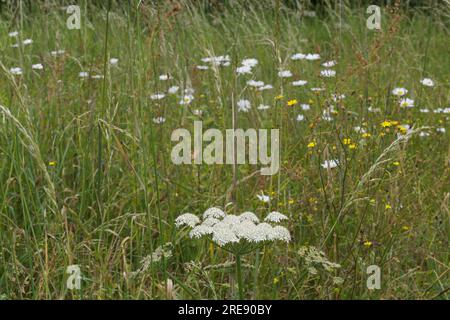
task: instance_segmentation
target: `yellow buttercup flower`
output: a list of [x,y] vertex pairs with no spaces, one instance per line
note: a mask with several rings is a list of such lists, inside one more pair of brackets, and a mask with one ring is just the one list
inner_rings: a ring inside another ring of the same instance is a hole
[[386,204],[385,207],[385,209],[392,209],[392,206],[390,204]]
[[298,104],[298,100],[296,99],[291,99],[293,100],[289,100],[287,103],[288,106],[292,106]]
[[351,139],[349,138],[344,138],[343,141],[344,146],[345,145],[349,145],[351,143]]
[[309,148],[313,148],[317,145],[316,144],[315,142],[311,142],[306,146]]
[[369,133],[363,133],[362,136],[363,138],[367,138],[371,137],[371,134]]
[[354,143],[353,143],[349,145],[349,149],[356,149],[357,147],[358,146]]
[[365,241],[364,244],[364,246],[369,247],[370,247],[374,244],[370,241]]
[[389,121],[383,121],[381,124],[381,126],[385,128],[387,127],[391,127],[392,125],[393,124]]

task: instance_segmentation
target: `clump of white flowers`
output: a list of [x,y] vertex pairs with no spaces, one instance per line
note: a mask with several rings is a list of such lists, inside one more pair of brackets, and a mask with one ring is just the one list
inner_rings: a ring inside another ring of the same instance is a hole
[[227,214],[219,208],[213,207],[208,209],[203,213],[202,222],[200,222],[200,218],[193,214],[187,213],[180,215],[175,221],[176,227],[187,226],[192,229],[189,234],[190,238],[196,239],[204,237],[208,237],[220,247],[226,247],[231,251],[241,253],[250,251],[252,245],[259,245],[274,241],[290,242],[291,238],[289,230],[282,226],[273,224],[289,219],[282,213],[275,211],[271,212],[265,217],[264,222],[260,222],[260,219],[252,212],[247,211],[239,215]]
[[252,252],[263,246],[277,241],[281,241],[287,243],[292,239],[288,229],[280,225],[275,224],[288,219],[284,214],[275,211],[271,212],[265,217],[262,223],[255,213],[247,211],[239,215],[229,214],[225,213],[222,209],[215,207],[210,207],[202,214],[202,220],[197,216],[191,213],[186,213],[177,217],[174,224],[178,227],[186,226],[190,228],[189,237],[193,239],[207,238],[217,245],[235,256],[236,276],[238,280],[239,294],[239,299],[244,299],[241,260],[241,256]]
[[298,254],[304,261],[309,273],[315,275],[313,274],[317,274],[319,268],[325,271],[330,273],[342,267],[341,265],[330,261],[327,259],[325,253],[321,251],[315,247],[311,246],[304,246],[299,249]]

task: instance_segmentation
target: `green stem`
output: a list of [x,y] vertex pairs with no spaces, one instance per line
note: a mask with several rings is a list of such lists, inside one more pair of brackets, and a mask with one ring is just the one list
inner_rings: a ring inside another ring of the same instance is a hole
[[239,299],[242,300],[244,299],[243,288],[242,278],[241,265],[241,257],[240,255],[236,255],[236,273],[238,281],[239,295]]

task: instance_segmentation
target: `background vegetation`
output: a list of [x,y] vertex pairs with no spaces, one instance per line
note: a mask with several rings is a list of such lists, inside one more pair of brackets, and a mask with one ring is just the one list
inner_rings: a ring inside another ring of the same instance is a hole
[[[406,7],[402,4],[383,7],[381,32],[366,29],[366,7],[346,1],[336,9],[335,1],[321,6],[316,17],[304,16],[304,9],[313,10],[313,2],[300,8],[287,1],[242,2],[233,0],[231,5],[177,1],[134,1],[97,7],[90,1],[79,1],[83,20],[80,30],[67,30],[63,2],[45,1],[2,3],[0,38],[0,295],[6,299],[105,299],[236,298],[231,256],[206,242],[189,240],[185,229],[175,229],[174,219],[183,212],[201,213],[210,206],[226,207],[229,212],[255,211],[262,218],[272,209],[290,216],[291,244],[268,247],[243,258],[246,298],[267,299],[448,299],[449,282],[449,200],[450,196],[448,114],[432,112],[436,109],[449,107],[448,4],[438,1]],[[259,176],[257,166],[240,165],[234,175],[232,165],[175,166],[170,159],[172,130],[182,127],[191,130],[195,118],[204,121],[204,127],[232,128],[232,108],[241,97],[252,101],[250,113],[237,113],[237,128],[279,128],[281,132],[281,169],[276,176]],[[315,274],[298,251],[304,246],[313,246],[323,251],[328,260],[341,264],[341,268],[325,271],[317,261]],[[150,94],[167,91],[170,85],[195,88],[195,100],[188,106],[180,106],[176,94],[157,101],[149,99]],[[231,67],[201,71],[195,68],[205,56],[230,54]],[[427,127],[428,137],[408,133],[407,143],[397,140],[404,127],[380,125],[387,119],[416,128]],[[382,289],[368,291],[366,268],[374,263],[382,269]],[[80,266],[83,278],[80,290],[68,290],[66,267],[75,264]],[[394,87],[406,87],[417,107],[401,109],[391,92]],[[234,71],[244,57],[259,59],[252,76],[237,76]],[[308,87],[295,87],[277,76],[279,68],[292,70],[294,79],[309,80]],[[336,59],[337,78],[320,78],[321,63]],[[321,54],[320,62],[293,61],[288,58],[296,52]],[[272,84],[275,89],[259,92],[245,84],[251,78]],[[15,38],[8,37],[9,32],[19,30],[19,42],[31,38],[33,44],[14,48]],[[335,105],[334,122],[323,121],[321,112],[330,105]],[[339,167],[328,171],[319,166],[326,159],[340,159]],[[419,82],[424,76],[434,79],[436,86],[428,89]],[[104,79],[80,79],[79,72],[104,75]],[[255,196],[262,193],[271,197],[270,203],[263,203]],[[22,76],[10,75],[9,68],[22,67]],[[331,94],[343,94],[347,97],[341,102],[332,101]],[[160,82],[159,75],[170,73],[174,79]],[[270,104],[270,110],[256,110],[259,103]],[[299,104],[310,103],[311,110],[303,113]],[[44,70],[31,70],[34,63],[43,63]],[[325,87],[325,92],[313,93],[310,87]],[[343,139],[351,139],[357,146],[352,150]],[[107,62],[113,57],[120,59],[116,67]],[[55,57],[49,52],[64,49],[65,53]],[[154,123],[153,118],[165,117],[163,125]],[[354,131],[354,126],[364,127],[368,134]],[[295,121],[299,113],[306,115],[304,121]],[[300,103],[289,107],[287,101],[295,99]],[[430,113],[420,113],[420,108],[430,108]]]

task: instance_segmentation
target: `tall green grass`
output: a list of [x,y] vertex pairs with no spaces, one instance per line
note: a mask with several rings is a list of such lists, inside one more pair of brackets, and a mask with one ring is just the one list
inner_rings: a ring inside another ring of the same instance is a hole
[[[419,108],[448,108],[448,11],[440,7],[383,10],[381,32],[367,30],[365,7],[344,5],[339,12],[331,7],[315,18],[301,16],[302,11],[267,1],[261,5],[224,7],[218,12],[183,3],[151,5],[134,1],[108,12],[81,0],[82,20],[81,30],[68,30],[65,25],[67,15],[56,3],[2,14],[0,26],[0,297],[16,299],[65,298],[121,299],[230,298],[238,296],[230,255],[200,240],[189,240],[186,231],[174,228],[174,219],[183,212],[201,213],[210,206],[226,207],[229,212],[254,211],[262,217],[270,210],[279,210],[290,217],[291,244],[269,247],[241,259],[246,298],[301,299],[417,299],[448,298],[449,278],[449,133],[436,133],[437,126],[449,129],[447,114],[419,113]],[[236,128],[281,128],[281,168],[277,176],[260,176],[255,166],[211,165],[175,166],[170,159],[172,130],[182,127],[192,130],[194,120],[200,118],[206,126],[224,130],[233,126],[233,106],[240,97],[252,101],[252,111],[235,115]],[[297,250],[306,245],[317,246],[330,260],[343,265],[338,271],[311,274]],[[274,90],[258,93],[245,85],[246,77],[237,77],[234,70],[242,59],[252,57],[259,59],[252,78],[274,85]],[[297,52],[320,52],[323,61],[336,59],[338,76],[327,81],[319,78],[320,63],[290,61],[289,56]],[[422,139],[413,133],[407,143],[398,140],[394,127],[388,132],[379,125],[386,119],[421,127],[430,127],[430,136]],[[191,106],[179,106],[179,97],[171,96],[157,102],[148,98],[152,93],[167,91],[170,83],[197,89]],[[195,69],[204,56],[230,54],[233,66],[204,72]],[[279,68],[291,69],[295,79],[308,79],[310,87],[326,86],[326,92],[317,94],[276,77]],[[172,254],[132,277],[143,259],[170,241]],[[401,111],[389,91],[398,86],[407,88],[418,106]],[[66,289],[66,267],[78,263],[84,278],[80,291]],[[382,268],[382,289],[371,291],[366,288],[366,267],[375,263]],[[12,49],[8,31],[19,30],[19,39],[33,38],[33,45]],[[332,103],[339,109],[334,122],[320,121],[322,110]],[[285,103],[292,98],[312,105],[309,114]],[[341,166],[331,172],[320,167],[324,159],[340,159]],[[80,70],[105,76],[104,80],[78,78]],[[418,80],[428,76],[438,83],[434,88],[423,87]],[[347,95],[342,105],[329,100],[332,92]],[[262,204],[255,196],[262,191],[271,196],[271,204]],[[352,151],[342,141],[346,139],[365,142]],[[15,65],[23,68],[23,76],[11,76],[7,70]],[[370,136],[363,138],[352,127],[365,126]],[[273,106],[262,113],[255,107],[262,102]],[[168,83],[157,79],[164,72],[174,77]],[[31,63],[43,63],[44,71],[32,71]],[[64,48],[65,54],[54,58],[50,51]],[[153,117],[166,117],[164,125],[154,124]],[[112,56],[120,59],[117,67],[107,64]],[[193,114],[194,108],[204,110],[201,118]],[[306,114],[302,123],[295,120],[298,113]],[[380,113],[368,113],[368,107],[380,108]],[[335,276],[344,279],[344,283],[333,283]],[[314,149],[306,146],[315,140]]]

